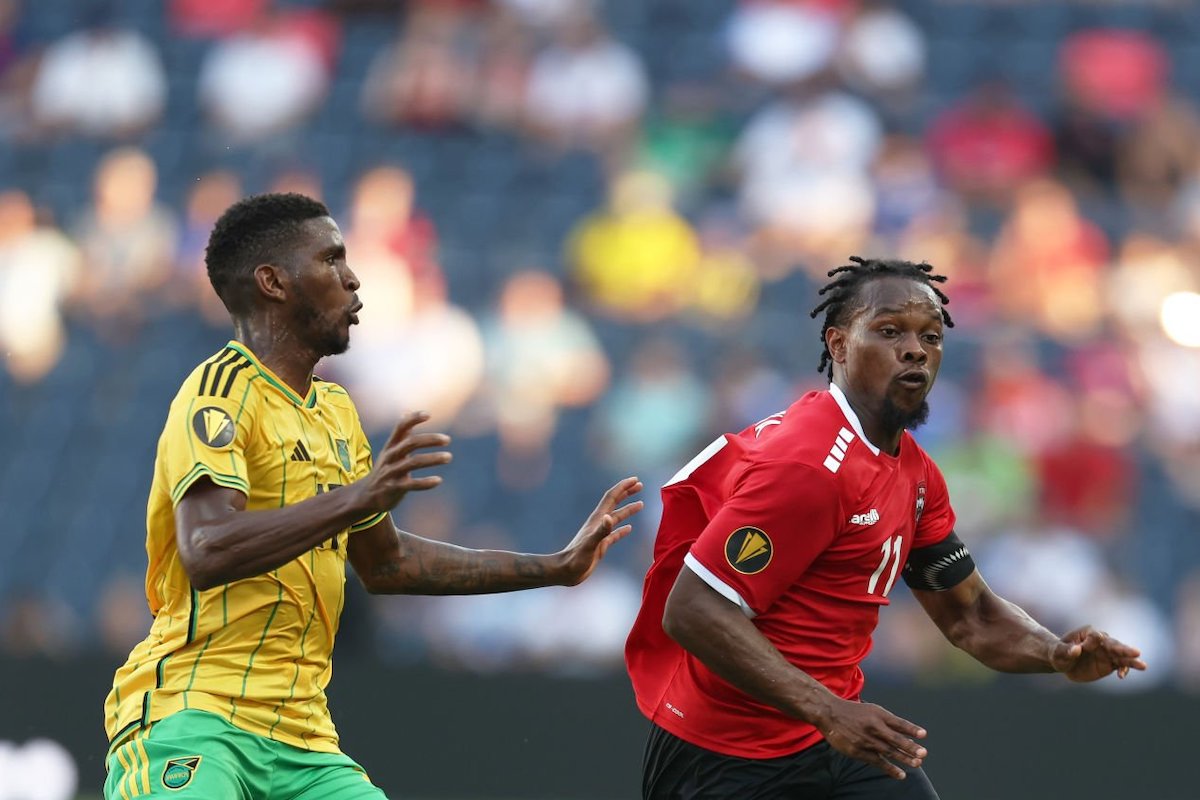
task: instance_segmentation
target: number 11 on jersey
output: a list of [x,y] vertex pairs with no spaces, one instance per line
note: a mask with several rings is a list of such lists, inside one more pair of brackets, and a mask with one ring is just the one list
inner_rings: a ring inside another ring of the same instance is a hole
[[881,597],[886,597],[892,587],[898,572],[900,556],[902,549],[903,535],[897,535],[893,538],[886,539],[881,546],[882,555],[880,563],[870,578],[868,585],[867,594],[874,594],[879,580],[889,561],[892,562],[890,573],[887,581],[881,593]]

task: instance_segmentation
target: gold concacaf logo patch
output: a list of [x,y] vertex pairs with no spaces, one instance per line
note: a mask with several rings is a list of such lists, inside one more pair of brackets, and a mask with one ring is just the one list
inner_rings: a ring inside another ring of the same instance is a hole
[[765,532],[760,529],[752,527],[743,527],[736,530],[728,537],[725,548],[726,559],[732,568],[741,573],[751,575],[762,572],[772,560],[773,548],[771,541]]
[[206,445],[215,449],[219,449],[230,445],[234,439],[235,429],[235,424],[227,412],[220,408],[208,406],[195,412],[192,421],[193,432]]

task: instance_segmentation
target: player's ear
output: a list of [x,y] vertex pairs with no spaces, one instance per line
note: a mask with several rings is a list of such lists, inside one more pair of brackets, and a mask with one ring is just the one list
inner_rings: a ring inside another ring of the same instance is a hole
[[832,326],[825,330],[825,342],[832,359],[836,363],[844,363],[846,358],[847,335],[845,330]]
[[266,263],[256,266],[254,272],[254,279],[259,293],[268,300],[281,303],[286,301],[289,285],[288,276],[283,268],[274,264]]

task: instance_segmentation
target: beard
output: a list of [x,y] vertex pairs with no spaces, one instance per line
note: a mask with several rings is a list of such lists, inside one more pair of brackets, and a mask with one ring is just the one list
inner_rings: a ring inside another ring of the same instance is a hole
[[341,321],[331,324],[307,299],[303,299],[296,313],[297,332],[300,338],[320,357],[342,354],[349,349],[349,328],[348,319],[344,332]]
[[896,405],[890,395],[885,395],[882,408],[881,420],[886,430],[899,430],[903,429],[914,430],[926,422],[930,412],[930,406],[924,398],[916,408],[907,410],[903,409]]

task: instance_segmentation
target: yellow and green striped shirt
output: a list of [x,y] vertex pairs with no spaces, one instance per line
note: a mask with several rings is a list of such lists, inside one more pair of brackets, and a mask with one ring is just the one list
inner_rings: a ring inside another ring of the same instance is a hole
[[307,397],[301,398],[268,369],[242,343],[232,342],[190,374],[172,403],[159,443],[147,514],[147,597],[154,620],[149,633],[117,672],[105,706],[107,734],[116,743],[130,732],[183,709],[199,709],[219,714],[246,731],[313,751],[338,752],[338,738],[327,707],[325,690],[331,675],[331,654],[343,604],[347,534],[382,521],[383,513],[366,519],[272,572],[199,592],[191,587],[177,550],[174,508],[200,476],[246,494],[248,511],[291,505],[364,477],[371,467],[370,449],[351,399],[339,385],[314,379]]

